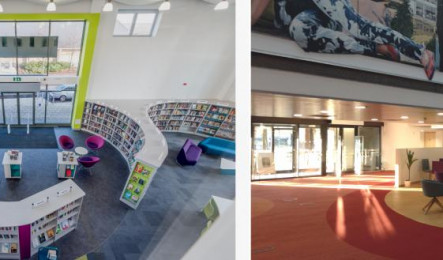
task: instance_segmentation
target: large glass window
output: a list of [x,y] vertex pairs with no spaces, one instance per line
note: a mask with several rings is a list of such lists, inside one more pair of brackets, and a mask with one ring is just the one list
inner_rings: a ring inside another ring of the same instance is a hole
[[81,52],[84,22],[74,21],[69,21],[65,22],[52,22],[50,35],[53,40],[53,44],[50,45],[49,68],[49,75],[53,75],[76,76],[77,74]]
[[16,40],[17,44],[18,70],[18,75],[47,75],[48,61],[49,22],[17,22],[17,36]]
[[75,76],[78,74],[85,21],[34,21],[30,22],[20,21],[16,22],[0,22],[0,75],[52,75]]
[[15,43],[15,22],[0,22],[0,37],[1,41],[0,46],[0,75],[17,75],[17,61],[16,57],[17,55]]

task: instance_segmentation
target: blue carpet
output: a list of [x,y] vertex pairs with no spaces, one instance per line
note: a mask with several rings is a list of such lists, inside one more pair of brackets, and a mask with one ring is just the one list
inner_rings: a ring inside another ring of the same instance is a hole
[[0,148],[11,148],[16,149],[27,148],[31,149],[46,148],[57,148],[58,146],[56,137],[54,132],[54,128],[31,128],[29,136],[26,132],[26,127],[16,128],[11,128],[11,132],[9,135],[7,132],[7,128],[3,126],[0,130]]

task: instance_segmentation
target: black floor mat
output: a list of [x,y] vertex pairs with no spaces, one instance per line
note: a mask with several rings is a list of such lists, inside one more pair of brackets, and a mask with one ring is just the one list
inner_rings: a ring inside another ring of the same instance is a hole
[[53,128],[30,128],[29,136],[26,132],[26,128],[11,128],[11,133],[8,135],[6,127],[0,127],[0,148],[9,148],[13,149],[30,148],[58,148],[57,140]]

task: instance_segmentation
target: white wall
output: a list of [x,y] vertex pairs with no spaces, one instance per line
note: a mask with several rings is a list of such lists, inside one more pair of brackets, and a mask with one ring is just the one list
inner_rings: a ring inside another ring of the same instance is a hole
[[383,169],[388,170],[394,170],[395,166],[396,158],[396,150],[402,148],[422,148],[424,145],[423,137],[423,133],[420,128],[412,126],[409,124],[405,123],[385,122],[384,126],[382,129],[382,165]]
[[[114,13],[102,13],[97,37],[87,98],[94,99],[144,99],[167,98],[200,98],[225,100],[235,102],[235,4],[231,3],[228,10],[214,12],[214,5],[201,0],[171,0],[171,10],[163,13],[158,32],[155,37],[112,37],[116,14],[118,9],[156,9],[162,1],[150,1],[154,4],[137,6],[128,6],[114,2]],[[45,9],[47,1],[29,0],[1,0],[5,13],[46,13]],[[76,2],[63,4],[67,0],[59,0],[57,6],[57,13],[79,13],[100,12],[105,0],[80,0]],[[182,85],[187,82],[187,86]]]
[[[422,178],[426,178],[422,169],[422,159],[428,159],[429,161],[430,168],[432,168],[432,161],[439,161],[440,158],[443,158],[443,148],[410,148],[409,150],[414,151],[414,158],[419,159],[411,166],[411,175],[410,179],[413,183],[422,179]],[[398,174],[398,182],[399,186],[404,185],[404,181],[408,179],[409,177],[408,169],[406,165],[407,160],[406,149],[397,149],[395,153],[396,153],[396,163],[399,167]]]
[[[210,98],[234,101],[235,40],[234,35],[235,31],[234,14],[235,5],[231,5],[229,9],[224,11],[213,11],[213,5],[200,0],[171,1],[172,9],[163,13],[157,35],[151,38],[147,37],[112,37],[116,13],[102,13],[92,68],[88,98],[112,99],[169,98]],[[120,5],[121,8],[134,9],[130,7]],[[142,6],[136,8],[147,8]],[[187,86],[182,85],[187,82]]]

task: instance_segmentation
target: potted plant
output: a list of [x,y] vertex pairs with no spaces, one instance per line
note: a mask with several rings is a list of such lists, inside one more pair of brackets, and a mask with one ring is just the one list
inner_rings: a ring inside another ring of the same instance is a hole
[[406,149],[407,158],[406,165],[408,168],[408,178],[405,182],[405,186],[408,187],[410,187],[411,181],[411,177],[410,172],[412,165],[419,159],[414,158],[414,152],[410,150]]

